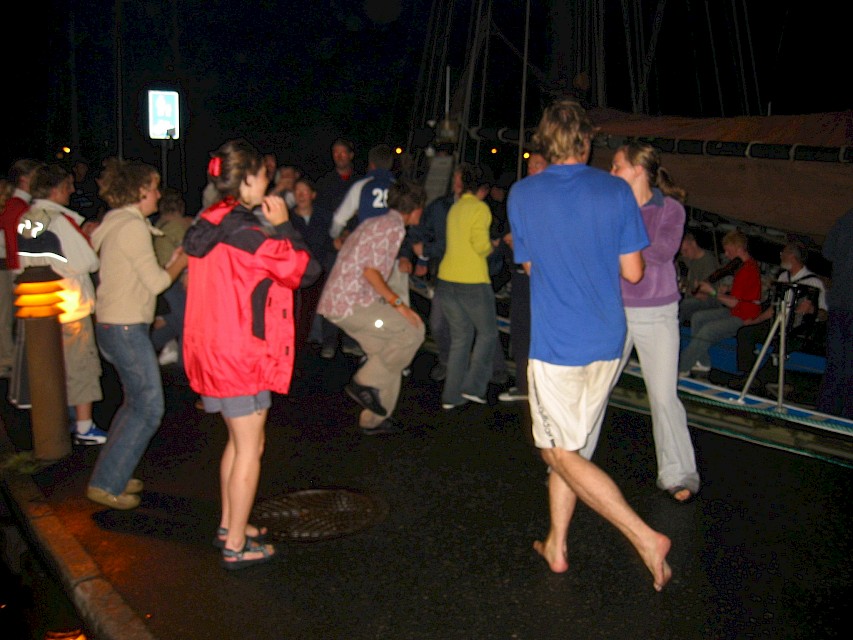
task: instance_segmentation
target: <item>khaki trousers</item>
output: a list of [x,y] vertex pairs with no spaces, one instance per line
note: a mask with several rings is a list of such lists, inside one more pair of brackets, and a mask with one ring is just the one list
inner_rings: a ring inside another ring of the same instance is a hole
[[[424,340],[424,326],[414,327],[393,307],[382,301],[377,301],[366,307],[357,307],[351,315],[345,318],[327,318],[358,342],[367,359],[352,379],[359,384],[374,387],[378,390],[381,403],[391,417],[398,400],[401,384],[402,371],[409,365]],[[387,418],[364,409],[359,416],[359,427],[374,428]]]

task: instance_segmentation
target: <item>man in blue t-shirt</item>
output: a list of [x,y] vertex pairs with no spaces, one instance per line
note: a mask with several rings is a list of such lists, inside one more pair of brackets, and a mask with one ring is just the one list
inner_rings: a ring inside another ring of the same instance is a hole
[[509,193],[508,210],[513,235],[515,260],[530,273],[532,327],[528,377],[534,440],[551,471],[549,482],[551,525],[547,538],[533,544],[555,573],[568,570],[567,538],[569,525],[578,497],[609,521],[628,537],[653,576],[655,589],[660,591],[672,576],[666,559],[671,543],[668,537],[648,527],[628,504],[611,478],[590,461],[598,438],[598,422],[605,409],[611,384],[617,374],[626,331],[619,276],[635,283],[642,278],[644,267],[640,251],[649,243],[640,213],[630,187],[622,180],[587,165],[594,128],[582,106],[570,100],[562,100],[546,109],[533,140],[552,164],[542,172],[518,182]]

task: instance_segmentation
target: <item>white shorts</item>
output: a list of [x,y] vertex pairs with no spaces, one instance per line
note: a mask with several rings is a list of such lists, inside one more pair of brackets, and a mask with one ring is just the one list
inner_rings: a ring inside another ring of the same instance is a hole
[[[528,365],[529,399],[532,419],[534,442],[539,449],[559,448],[569,451],[578,451],[583,449],[598,426],[606,408],[612,383],[619,370],[620,360],[596,361],[584,366],[563,366],[530,359]],[[598,436],[596,432],[590,445],[594,448]]]

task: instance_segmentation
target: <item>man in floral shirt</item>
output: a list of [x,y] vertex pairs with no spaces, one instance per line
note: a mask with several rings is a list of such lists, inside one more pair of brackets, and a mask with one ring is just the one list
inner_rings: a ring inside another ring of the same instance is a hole
[[388,189],[388,213],[363,221],[344,242],[323,291],[317,311],[357,341],[365,353],[366,359],[345,390],[363,409],[359,417],[359,426],[365,435],[399,432],[400,426],[390,417],[397,402],[401,384],[402,371],[408,366],[424,339],[424,325],[419,315],[406,304],[387,284],[404,237],[406,225],[418,225],[425,201],[425,192],[418,184],[399,180]]

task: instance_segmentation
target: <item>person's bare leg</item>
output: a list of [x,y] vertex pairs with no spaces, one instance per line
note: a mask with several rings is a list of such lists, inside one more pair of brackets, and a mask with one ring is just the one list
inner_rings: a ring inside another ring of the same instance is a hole
[[94,403],[90,402],[75,405],[75,412],[77,421],[87,420],[91,420],[93,416],[93,404]]
[[[221,517],[219,527],[228,531],[230,515],[230,502],[228,494],[228,483],[234,463],[235,455],[235,447],[229,433],[229,438],[222,456],[220,466]],[[260,529],[254,525],[248,524],[245,530],[246,535],[254,537],[266,532],[266,528]]]
[[570,522],[576,506],[577,496],[557,472],[552,471],[549,475],[549,504],[551,523],[547,538],[543,541],[535,540],[532,547],[544,558],[553,572],[560,573],[568,570],[567,538]]
[[[264,447],[264,431],[267,409],[249,415],[236,418],[225,418],[229,434],[229,443],[233,445],[233,460],[229,469],[222,468],[227,477],[223,480],[228,508],[226,548],[239,551],[244,548],[248,518],[254,502],[260,473],[260,462]],[[263,551],[248,551],[244,559],[253,559],[263,557]],[[267,545],[267,552],[273,552],[271,545]]]
[[229,428],[229,437],[222,455],[220,466],[221,517],[220,528],[227,530],[230,517],[230,502],[228,493],[229,481],[234,463],[235,453],[235,448]]
[[619,529],[628,539],[635,548],[653,576],[655,589],[661,591],[671,577],[671,569],[666,560],[671,544],[670,538],[650,528],[627,503],[616,485],[610,477],[593,463],[583,458],[578,453],[555,448],[543,450],[543,457],[552,469],[552,473],[557,472],[580,499]]

